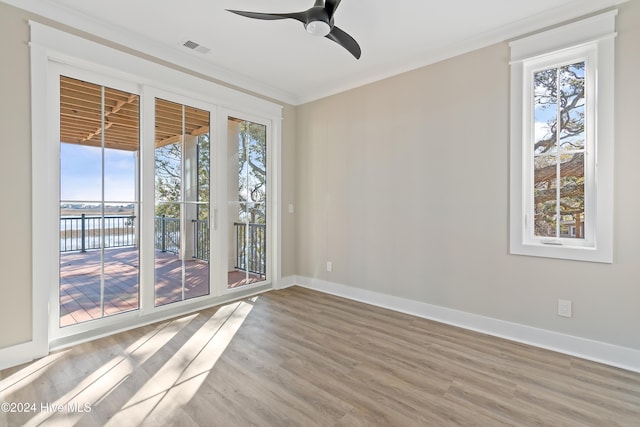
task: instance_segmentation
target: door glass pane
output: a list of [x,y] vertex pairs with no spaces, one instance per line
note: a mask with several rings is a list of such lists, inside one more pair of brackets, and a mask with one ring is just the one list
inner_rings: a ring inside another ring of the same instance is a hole
[[180,204],[169,202],[156,202],[155,228],[155,284],[156,306],[182,300],[183,267],[179,256],[181,252],[181,225]]
[[104,252],[104,308],[106,315],[137,308],[139,287],[138,278],[138,250],[133,248],[138,248],[137,233],[137,187],[139,142],[138,129],[138,96],[105,87],[105,112],[104,176],[104,243],[105,248],[124,248],[118,251],[110,250]]
[[184,112],[186,133],[184,140],[184,206],[186,219],[185,248],[188,252],[189,262],[185,262],[185,299],[193,298],[209,294],[209,235],[210,160],[209,112],[185,106]]
[[209,251],[210,145],[209,112],[196,108],[156,98],[155,179],[155,197],[156,201],[155,224],[155,278],[156,306],[209,294]]
[[228,124],[228,147],[229,165],[228,192],[229,196],[228,209],[228,250],[228,288],[235,288],[264,281],[267,279],[267,173],[267,149],[266,126],[264,125],[229,117]]
[[60,263],[59,296],[60,315],[59,326],[63,327],[102,317],[101,304],[101,282],[102,256],[100,242],[101,219],[100,215],[101,205],[89,202],[69,203],[62,202],[60,209]]
[[66,326],[119,313],[137,309],[139,305],[138,232],[138,205],[139,99],[137,95],[62,76],[60,82],[60,290],[60,326]]
[[[101,200],[102,178],[101,163],[102,165],[102,148],[67,142],[61,138],[60,153],[60,166],[61,200],[78,201],[82,201],[91,200],[96,201]],[[82,185],[79,185],[79,177],[82,177]]]

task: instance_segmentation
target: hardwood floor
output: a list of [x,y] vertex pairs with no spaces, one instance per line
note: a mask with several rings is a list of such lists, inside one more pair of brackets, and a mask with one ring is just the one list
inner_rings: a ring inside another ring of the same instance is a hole
[[270,292],[251,299],[111,336],[54,353],[37,361],[0,372],[0,402],[8,402],[17,410],[19,404],[33,405],[30,412],[0,412],[0,425],[155,426],[433,426],[466,425],[489,426],[640,426],[640,374],[618,369],[300,288],[294,288]]

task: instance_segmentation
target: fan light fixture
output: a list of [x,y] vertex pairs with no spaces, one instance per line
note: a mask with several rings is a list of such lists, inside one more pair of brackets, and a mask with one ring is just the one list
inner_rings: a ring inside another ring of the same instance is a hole
[[289,13],[274,13],[256,12],[226,9],[230,12],[242,16],[254,19],[265,20],[273,20],[292,19],[298,21],[303,24],[307,32],[318,37],[325,37],[329,39],[343,47],[357,59],[361,57],[361,49],[356,40],[347,33],[338,27],[334,25],[334,13],[342,0],[314,0],[314,6],[304,11]]
[[315,36],[321,37],[325,37],[331,32],[331,28],[326,22],[322,21],[310,21],[305,27],[307,32]]

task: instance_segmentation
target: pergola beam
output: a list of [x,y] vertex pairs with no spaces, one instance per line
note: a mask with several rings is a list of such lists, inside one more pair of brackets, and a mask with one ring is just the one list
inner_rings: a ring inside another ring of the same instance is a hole
[[[60,142],[98,147],[102,145],[100,137],[104,131],[104,143],[106,148],[134,151],[140,150],[139,95],[104,87],[104,129],[102,129],[102,86],[66,77],[60,77]],[[157,100],[155,108],[155,146],[160,147],[181,141],[183,130],[186,135],[199,136],[210,132],[209,112],[191,107],[181,105],[165,100]]]

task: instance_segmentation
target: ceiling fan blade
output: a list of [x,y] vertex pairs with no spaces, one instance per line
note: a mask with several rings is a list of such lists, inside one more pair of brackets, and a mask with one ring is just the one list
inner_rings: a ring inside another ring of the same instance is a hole
[[325,9],[329,17],[329,19],[331,19],[341,1],[342,0],[326,0],[325,3]]
[[225,9],[228,11],[238,15],[255,19],[266,20],[294,19],[299,21],[306,24],[306,15],[304,12],[294,13],[266,13],[245,11]]
[[359,59],[361,55],[361,49],[358,43],[348,34],[339,28],[334,26],[330,33],[327,35],[325,37],[337,43],[346,49],[357,59]]

